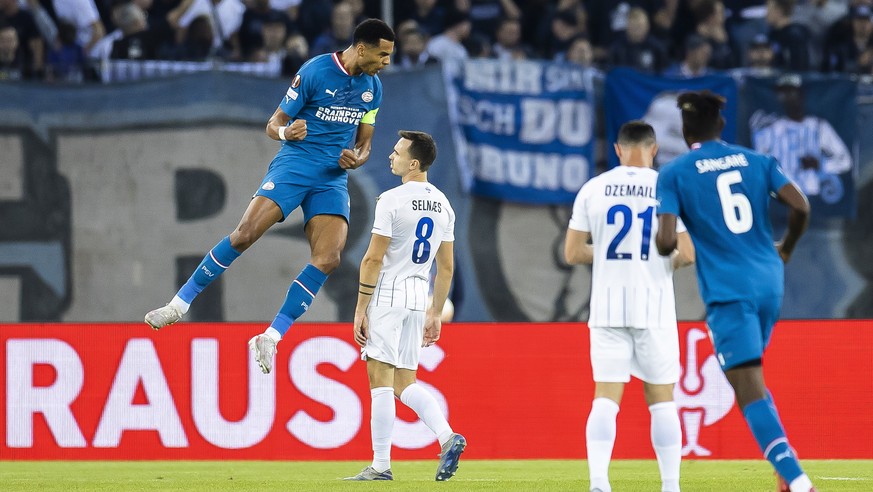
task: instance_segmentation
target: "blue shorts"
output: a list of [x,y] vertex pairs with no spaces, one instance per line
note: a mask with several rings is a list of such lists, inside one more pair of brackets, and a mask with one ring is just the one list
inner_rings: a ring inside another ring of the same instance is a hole
[[301,207],[304,215],[304,224],[317,215],[339,215],[349,221],[350,206],[346,172],[337,166],[337,170],[329,170],[312,166],[304,168],[303,172],[289,172],[288,166],[276,166],[274,161],[254,196],[263,196],[273,201],[280,207],[283,217],[280,222],[285,220],[297,207]]
[[782,300],[780,295],[761,299],[724,302],[708,304],[706,308],[707,315],[706,320],[711,333],[717,358],[723,370],[727,370],[743,363],[762,358],[764,350],[769,343],[774,325],[778,318]]

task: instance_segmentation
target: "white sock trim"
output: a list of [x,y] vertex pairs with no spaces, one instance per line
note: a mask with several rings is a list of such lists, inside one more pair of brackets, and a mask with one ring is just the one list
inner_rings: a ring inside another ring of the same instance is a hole
[[282,339],[282,335],[276,329],[271,326],[272,327],[268,327],[264,332],[264,336],[265,335],[271,338],[277,343]]
[[814,486],[807,474],[803,474],[794,480],[789,484],[790,492],[807,492]]
[[785,443],[788,444],[787,438],[783,437],[774,440],[765,448],[764,453],[764,458],[767,460],[769,455],[772,451],[774,447],[781,443]]
[[190,307],[190,303],[186,302],[177,295],[168,303],[177,308],[183,315],[187,313]]

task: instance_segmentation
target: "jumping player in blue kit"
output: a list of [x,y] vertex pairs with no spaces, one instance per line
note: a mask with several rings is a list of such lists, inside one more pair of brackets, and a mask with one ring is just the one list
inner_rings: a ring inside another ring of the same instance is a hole
[[[810,210],[807,198],[793,182],[786,177],[773,157],[719,140],[725,121],[721,114],[725,99],[708,91],[683,93],[677,98],[683,121],[683,135],[691,151],[675,159],[660,170],[657,182],[659,229],[656,242],[660,255],[668,255],[677,247],[676,218],[681,218],[691,236],[696,252],[698,281],[717,358],[736,395],[737,402],[759,446],[780,477],[780,489],[793,492],[815,490],[788,441],[773,401],[764,383],[762,358],[780,311],[784,286],[783,267],[807,226]],[[771,195],[789,207],[788,225],[783,239],[774,245],[768,210]]]
[[209,252],[186,283],[166,306],[149,312],[144,318],[155,330],[179,321],[197,295],[228,268],[230,264],[276,223],[283,221],[296,207],[301,207],[304,215],[305,230],[311,249],[311,261],[292,282],[282,307],[265,332],[252,338],[249,344],[262,371],[269,374],[278,342],[296,319],[306,311],[330,273],[338,267],[347,236],[350,206],[347,185],[347,172],[363,165],[370,155],[376,115],[382,100],[382,85],[376,74],[389,64],[394,47],[394,33],[388,25],[378,19],[367,19],[355,28],[352,45],[343,51],[316,56],[302,66],[266,126],[267,136],[281,142],[280,148],[236,229]]

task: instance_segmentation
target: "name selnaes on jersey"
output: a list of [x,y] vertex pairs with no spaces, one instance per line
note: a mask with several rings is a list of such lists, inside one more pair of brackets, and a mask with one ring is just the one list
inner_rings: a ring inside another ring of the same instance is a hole
[[417,199],[411,201],[412,210],[417,211],[430,211],[438,213],[442,213],[442,205],[439,201],[435,201],[422,199]]

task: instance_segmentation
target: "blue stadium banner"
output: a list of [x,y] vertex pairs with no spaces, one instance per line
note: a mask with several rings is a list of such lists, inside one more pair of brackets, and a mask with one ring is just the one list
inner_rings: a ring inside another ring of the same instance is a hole
[[853,217],[855,212],[854,181],[858,160],[857,133],[858,106],[856,102],[857,84],[845,77],[785,74],[774,78],[748,79],[745,83],[741,110],[740,143],[774,156],[780,163],[784,171],[809,197],[814,218]]
[[593,173],[593,91],[591,87],[591,71],[569,64],[529,61],[509,62],[479,59],[466,62],[460,70],[446,72],[449,79],[449,104],[459,163],[471,193],[500,200],[531,204],[572,204],[576,194]]
[[718,74],[694,78],[666,78],[647,75],[629,68],[615,68],[606,75],[604,98],[606,125],[607,149],[610,169],[620,163],[612,149],[621,125],[630,120],[641,119],[654,126],[659,147],[656,162],[659,166],[688,151],[682,135],[681,114],[677,106],[677,97],[682,92],[690,90],[709,90],[725,97],[727,101],[723,114],[726,120],[726,125],[722,137],[724,141],[735,143],[738,100],[736,83],[733,78],[726,75]]

